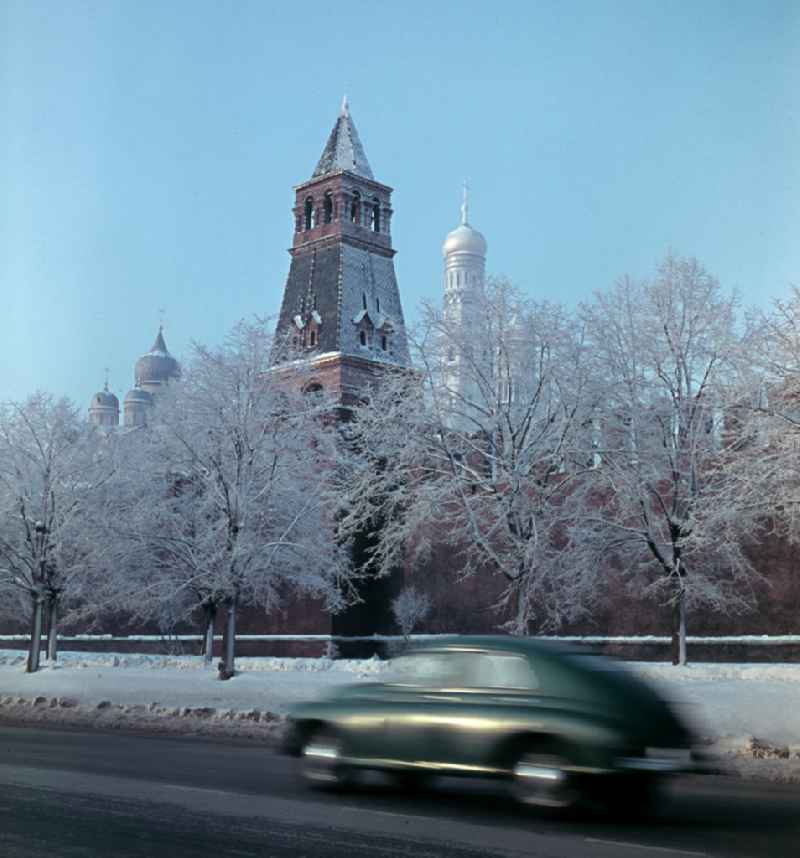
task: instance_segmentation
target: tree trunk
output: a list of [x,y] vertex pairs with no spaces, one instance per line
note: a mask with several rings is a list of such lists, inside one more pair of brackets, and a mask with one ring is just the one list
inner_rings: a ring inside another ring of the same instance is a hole
[[40,663],[41,640],[42,630],[43,602],[41,595],[37,594],[32,596],[32,615],[31,634],[28,659],[26,668],[26,672],[30,673],[35,672],[39,669]]
[[216,604],[212,603],[204,606],[204,632],[201,650],[201,654],[204,658],[205,663],[210,665],[213,657],[213,644],[217,609]]
[[686,610],[685,591],[681,586],[673,605],[672,618],[672,632],[671,651],[673,664],[684,666],[687,662],[686,633]]
[[527,600],[525,591],[520,587],[517,592],[516,597],[516,614],[514,635],[525,636],[528,632],[527,607]]
[[58,595],[51,594],[48,600],[48,627],[47,650],[47,657],[51,665],[57,661],[58,611]]
[[223,640],[223,648],[222,659],[219,664],[219,671],[220,679],[228,679],[234,676],[235,672],[235,639],[237,600],[236,594],[226,600],[227,614]]

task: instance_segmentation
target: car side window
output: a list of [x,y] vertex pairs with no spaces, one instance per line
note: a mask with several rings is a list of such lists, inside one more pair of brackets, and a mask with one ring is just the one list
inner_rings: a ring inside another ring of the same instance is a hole
[[391,672],[391,682],[402,685],[422,686],[432,688],[477,688],[534,690],[539,688],[538,679],[528,660],[518,655],[499,653],[485,653],[470,651],[454,651],[450,652],[423,652],[394,659]]
[[433,687],[459,686],[464,684],[465,659],[463,653],[420,653],[413,655],[399,657],[393,660],[392,671],[392,681],[397,684]]
[[517,655],[493,653],[483,653],[476,656],[472,665],[472,684],[478,687],[534,690],[539,687],[538,679],[527,659]]

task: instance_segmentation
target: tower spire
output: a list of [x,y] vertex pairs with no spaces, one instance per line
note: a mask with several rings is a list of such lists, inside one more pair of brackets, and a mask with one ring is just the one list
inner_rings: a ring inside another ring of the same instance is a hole
[[468,225],[468,195],[469,187],[468,180],[464,178],[463,185],[463,195],[461,209],[461,225]]
[[349,109],[349,103],[345,94],[336,122],[313,174],[312,179],[339,172],[348,172],[374,181],[374,176],[368,162]]

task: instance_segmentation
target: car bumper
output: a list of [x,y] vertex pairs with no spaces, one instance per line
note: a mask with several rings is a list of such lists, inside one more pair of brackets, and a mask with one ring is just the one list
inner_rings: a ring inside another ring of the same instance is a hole
[[621,771],[661,774],[677,773],[706,774],[718,773],[721,769],[719,760],[706,752],[691,748],[647,748],[644,755],[640,756],[621,757],[616,760],[616,768]]

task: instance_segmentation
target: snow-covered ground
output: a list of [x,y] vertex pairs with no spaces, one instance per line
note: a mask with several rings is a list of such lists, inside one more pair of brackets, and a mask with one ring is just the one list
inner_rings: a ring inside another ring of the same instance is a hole
[[238,675],[232,681],[219,681],[215,667],[206,667],[199,657],[73,653],[60,653],[58,666],[45,668],[34,674],[24,674],[25,656],[22,652],[0,652],[0,696],[19,696],[30,699],[41,696],[69,699],[83,705],[95,706],[103,701],[129,706],[139,704],[169,707],[207,707],[238,710],[256,709],[282,714],[291,703],[319,695],[332,686],[365,678],[382,669],[386,663],[376,659],[365,661],[334,661],[327,659],[237,658]]
[[[339,660],[302,658],[244,657],[237,660],[239,675],[225,683],[196,656],[175,656],[62,653],[58,664],[31,675],[24,673],[25,652],[0,650],[0,715],[13,720],[83,722],[88,718],[100,726],[160,725],[165,729],[264,735],[293,702],[314,698],[343,683],[375,680],[388,664],[379,660]],[[695,664],[682,668],[659,663],[632,662],[627,667],[657,685],[668,698],[678,705],[717,752],[730,755],[739,771],[782,779],[800,780],[800,664]]]

